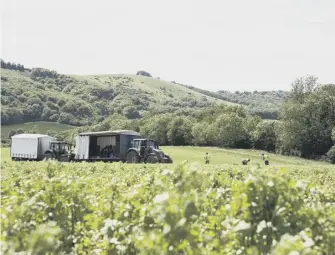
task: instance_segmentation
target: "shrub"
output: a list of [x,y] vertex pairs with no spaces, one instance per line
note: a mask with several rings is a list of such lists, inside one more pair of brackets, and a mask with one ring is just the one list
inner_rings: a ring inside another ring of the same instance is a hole
[[327,155],[328,161],[333,164],[335,164],[335,144],[334,147],[333,145],[329,151],[328,151],[326,155]]

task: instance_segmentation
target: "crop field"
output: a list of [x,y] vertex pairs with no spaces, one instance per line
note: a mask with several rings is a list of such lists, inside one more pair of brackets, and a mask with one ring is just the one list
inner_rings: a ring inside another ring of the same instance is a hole
[[[335,254],[335,169],[332,165],[270,154],[270,166],[264,166],[260,156],[261,151],[241,150],[226,150],[210,148],[186,147],[163,147],[164,151],[172,156],[175,164],[167,165],[136,165],[117,163],[67,163],[45,162],[11,162],[8,149],[1,149],[1,254],[8,254],[67,254],[280,254]],[[204,165],[203,158],[207,150],[212,158],[209,165]],[[251,158],[250,164],[246,167],[241,165],[242,158]]]

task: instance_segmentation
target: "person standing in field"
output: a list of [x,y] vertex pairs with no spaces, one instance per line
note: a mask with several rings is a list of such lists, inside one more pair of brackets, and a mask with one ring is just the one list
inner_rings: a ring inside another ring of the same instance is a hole
[[209,157],[208,152],[206,152],[205,157],[205,164],[209,164],[210,156]]
[[265,165],[269,165],[269,162],[268,155],[265,155],[263,152],[262,155]]
[[243,159],[242,162],[243,165],[247,165],[248,163],[249,161],[250,163],[250,159]]

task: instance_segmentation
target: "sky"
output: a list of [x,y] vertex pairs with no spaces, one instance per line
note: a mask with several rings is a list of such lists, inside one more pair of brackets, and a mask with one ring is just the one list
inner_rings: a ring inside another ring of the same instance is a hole
[[169,81],[173,81],[209,90],[226,90],[230,91],[243,90],[289,90],[292,82],[301,76],[314,75],[318,77],[320,83],[335,83],[335,0],[230,0],[192,0],[108,0],[66,0],[1,0],[1,56],[4,60],[23,64],[27,67],[41,67],[55,70],[65,74],[134,74],[139,70],[146,70],[154,76]]

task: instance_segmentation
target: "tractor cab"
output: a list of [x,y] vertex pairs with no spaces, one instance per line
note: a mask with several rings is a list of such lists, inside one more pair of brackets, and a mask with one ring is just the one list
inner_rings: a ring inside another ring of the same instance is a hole
[[62,153],[62,152],[64,153],[69,151],[70,149],[70,147],[68,143],[63,141],[52,141],[54,142],[50,142],[50,150],[54,151],[56,153]]
[[172,163],[172,159],[167,155],[163,153],[163,151],[159,149],[159,146],[157,142],[153,140],[149,139],[133,139],[130,143],[130,147],[127,154],[126,159],[127,163],[136,163],[140,162],[151,163]]
[[144,139],[133,139],[130,143],[130,148],[134,148],[139,150],[148,149],[159,149],[159,147],[156,141],[152,140]]
[[59,161],[70,161],[72,160],[74,155],[71,151],[71,145],[68,143],[64,141],[54,141],[50,142],[49,148],[45,153],[45,159],[55,159]]

